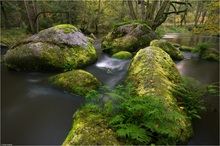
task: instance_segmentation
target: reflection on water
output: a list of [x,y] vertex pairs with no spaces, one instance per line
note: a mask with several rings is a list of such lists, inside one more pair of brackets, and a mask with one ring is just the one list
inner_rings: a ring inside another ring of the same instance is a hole
[[85,100],[84,98],[79,96],[67,94],[50,86],[47,82],[47,78],[55,74],[40,73],[20,72],[16,72],[8,71],[5,66],[1,64],[1,129],[1,143],[8,144],[19,145],[46,145],[44,144],[53,145],[61,145],[68,133],[71,128],[72,122],[72,116],[74,112],[84,104]]
[[[197,119],[193,120],[193,125],[194,135],[189,142],[188,145],[218,145],[219,143],[219,97],[205,97],[205,100],[207,104],[207,110],[205,111],[200,112],[200,115],[202,119]],[[178,69],[183,76],[187,76],[192,77],[198,80],[202,83],[207,84],[219,82],[219,62],[208,61],[204,60],[199,60],[196,56],[196,55],[189,52],[183,52],[185,59],[181,61],[177,61],[176,64]],[[184,34],[168,34],[164,36],[164,39],[171,41],[169,42],[177,43],[181,45],[194,46],[194,47],[200,42],[210,42],[212,48],[219,49],[219,38],[217,37],[204,36]]]
[[211,46],[211,47],[219,49],[219,37],[208,36],[204,36],[193,34],[186,34],[170,33],[172,34],[167,34],[163,36],[163,38],[170,41],[170,42],[177,43],[181,45],[184,45],[189,46],[196,47],[199,42],[209,42]]

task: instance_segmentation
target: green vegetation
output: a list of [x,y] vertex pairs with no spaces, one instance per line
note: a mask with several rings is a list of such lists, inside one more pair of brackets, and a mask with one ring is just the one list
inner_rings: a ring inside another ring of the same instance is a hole
[[10,47],[16,44],[24,39],[28,38],[31,34],[27,34],[25,30],[23,29],[18,28],[2,29],[1,27],[0,35],[0,39],[1,43],[2,43],[8,46],[9,47]]
[[203,110],[205,110],[205,104],[203,98],[202,100],[203,96],[207,93],[206,87],[207,89],[207,86],[203,85],[195,79],[188,77],[189,78],[184,78],[184,81],[182,82],[177,86],[176,85],[172,91],[172,92],[176,98],[177,96],[178,103],[182,110],[183,109],[185,111],[190,119],[195,118],[202,118],[198,115],[198,111]]
[[168,41],[164,40],[160,39],[162,40],[154,40],[150,42],[150,46],[154,46],[159,47],[165,51],[165,52],[169,54],[172,59],[176,60],[180,60],[184,59],[184,58],[183,54],[170,43]]
[[208,48],[210,47],[210,43],[208,42],[201,42],[200,44],[199,42],[195,50],[193,50],[194,53],[198,53],[199,54],[199,58],[202,59],[207,60],[220,61],[219,55],[219,51],[213,48]]
[[159,27],[158,27],[155,32],[156,32],[157,35],[161,37],[168,33],[189,33],[188,27],[186,26],[171,26],[163,25]]
[[142,24],[146,25],[148,28],[149,29],[151,30],[152,29],[148,26],[147,25],[147,23],[143,20],[127,20],[129,21],[125,21],[116,23],[113,25],[113,29],[116,28],[117,28],[123,25],[130,24]]
[[129,52],[125,51],[121,51],[112,55],[112,58],[123,59],[129,59],[133,57],[133,55]]
[[54,30],[57,31],[55,30],[63,29],[63,30],[64,33],[68,33],[78,31],[76,27],[70,24],[62,24],[54,26]]
[[53,85],[61,89],[70,93],[75,93],[80,95],[84,95],[91,90],[97,89],[101,84],[93,75],[85,71],[81,70],[75,70],[71,71],[63,73],[50,77],[49,80],[51,83]]
[[[208,94],[207,86],[201,84],[193,78],[185,78],[184,81],[179,84],[171,92],[177,97],[180,110],[186,113],[186,115],[181,114],[177,111],[171,109],[164,104],[162,98],[155,95],[149,95],[137,96],[135,93],[134,88],[130,83],[126,86],[122,85],[118,85],[112,90],[106,86],[102,86],[99,90],[92,90],[86,94],[87,104],[75,114],[75,119],[73,127],[74,131],[71,131],[64,143],[66,144],[72,142],[75,144],[85,143],[89,141],[91,145],[96,143],[85,136],[85,135],[90,136],[87,134],[83,135],[84,132],[80,132],[79,123],[82,123],[81,119],[77,116],[81,116],[88,120],[86,123],[90,123],[92,125],[81,125],[86,129],[90,129],[94,125],[93,128],[103,127],[103,122],[110,126],[107,129],[114,132],[118,142],[122,145],[148,145],[152,144],[161,145],[170,145],[183,144],[181,140],[176,138],[176,131],[178,131],[178,122],[174,122],[186,116],[191,119],[200,117],[197,112],[206,108],[202,97]],[[88,117],[93,117],[94,114],[94,122],[100,121],[99,126],[95,125],[91,121]],[[216,92],[216,85],[209,85],[212,90],[212,93]],[[80,141],[76,140],[76,137],[80,137],[81,134],[83,136],[85,141]],[[106,98],[106,94],[109,97],[104,100],[104,105],[100,104],[104,95]],[[108,144],[107,140],[102,142],[101,144]],[[111,136],[112,139],[113,132],[109,135]],[[97,136],[97,141],[101,141],[100,140]],[[73,137],[75,141],[72,141]]]
[[189,47],[191,46],[187,46],[181,45],[183,46],[180,46],[179,50],[184,51],[188,51],[192,52],[197,48]]

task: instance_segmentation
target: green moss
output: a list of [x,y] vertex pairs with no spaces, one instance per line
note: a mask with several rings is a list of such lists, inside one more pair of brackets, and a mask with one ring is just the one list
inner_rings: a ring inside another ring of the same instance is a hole
[[176,43],[172,43],[173,46],[178,48],[182,45]]
[[63,29],[64,34],[65,33],[69,33],[74,32],[79,30],[74,26],[70,24],[61,24],[59,25],[54,26],[54,29],[55,31],[59,29]]
[[112,55],[112,58],[123,59],[128,59],[132,58],[133,55],[129,52],[127,51],[121,51]]
[[149,28],[147,29],[151,29],[146,23],[145,21],[141,20],[129,20],[131,21],[126,21],[117,23],[113,25],[113,28],[116,28],[122,26],[123,25],[130,24],[134,23],[132,24],[144,24]]
[[116,139],[113,130],[108,127],[107,122],[105,115],[104,117],[101,111],[102,111],[100,107],[96,105],[86,104],[82,109],[77,111],[74,116],[75,116],[75,119],[73,123],[73,126],[63,144],[63,146],[77,145],[119,145],[119,143]]
[[219,55],[219,51],[213,48],[209,48],[208,50],[207,48],[201,56],[201,59],[208,60],[216,61],[220,61]]
[[[139,96],[143,96],[150,95],[161,97],[160,99],[167,108],[168,106],[170,110],[174,110],[178,112],[183,115],[185,114],[178,106],[176,99],[173,95],[171,91],[177,84],[183,82],[183,80],[175,64],[168,54],[160,48],[155,46],[152,46],[139,50],[133,59],[129,68],[128,75],[125,80],[125,84],[132,84],[136,94]],[[192,130],[191,123],[187,117],[183,116],[183,118],[178,119],[178,125],[175,132],[174,139],[178,139],[180,143],[184,143],[189,139],[192,134]]]
[[0,43],[2,43],[8,46],[9,47],[10,47],[23,40],[24,39],[28,38],[30,35],[31,34],[27,34],[24,29],[16,28],[5,29],[1,28],[0,35]]
[[75,93],[80,95],[84,95],[91,90],[98,88],[101,84],[93,75],[85,71],[81,70],[75,70],[71,71],[59,74],[49,78],[49,80],[52,84],[53,85],[61,89],[71,93]]
[[176,60],[180,60],[184,59],[184,57],[182,53],[168,42],[169,41],[163,40],[154,40],[150,42],[150,46],[155,46],[159,47],[169,54],[170,55],[172,59]]
[[181,48],[178,48],[182,51],[192,51],[196,49],[196,48],[191,47],[187,46],[183,46],[185,45],[179,47]]
[[46,43],[42,43],[40,42],[38,43],[31,43],[22,45],[8,51],[5,58],[6,63],[7,67],[8,67],[13,70],[43,70],[52,71],[56,70],[57,71],[66,71],[79,68],[82,68],[90,64],[91,64],[97,60],[97,55],[93,45],[89,44],[87,49],[82,48],[78,46],[73,47],[69,49],[66,45],[64,48],[61,48],[56,45]]

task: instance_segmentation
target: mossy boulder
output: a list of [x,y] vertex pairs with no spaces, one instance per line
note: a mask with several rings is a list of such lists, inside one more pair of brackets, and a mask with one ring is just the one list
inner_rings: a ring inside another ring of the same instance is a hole
[[101,84],[92,74],[83,70],[72,70],[74,71],[70,71],[53,76],[49,78],[49,82],[50,81],[52,85],[70,93],[75,93],[80,95],[84,95],[90,91],[90,90],[94,90],[98,88]]
[[183,45],[181,46],[180,46],[179,50],[182,51],[190,51],[191,52],[195,50],[196,48],[188,46]]
[[126,85],[131,83],[134,88],[135,93],[141,98],[142,95],[152,95],[156,98],[160,98],[160,101],[169,109],[167,112],[170,110],[174,110],[180,113],[184,117],[174,119],[173,122],[178,123],[178,126],[174,128],[168,124],[166,128],[174,130],[176,134],[171,138],[176,139],[177,143],[183,144],[187,142],[192,134],[192,130],[191,123],[189,119],[181,108],[178,106],[176,97],[173,96],[172,91],[179,83],[184,82],[175,64],[169,55],[164,51],[160,48],[155,46],[151,46],[146,48],[139,50],[133,59],[130,66],[128,71],[128,75],[125,80]]
[[201,54],[200,58],[205,60],[220,61],[219,55],[220,55],[218,50],[213,48],[207,48],[209,49],[205,49],[205,51]]
[[133,56],[130,52],[126,51],[121,51],[119,52],[118,52],[112,55],[112,58],[123,59],[131,59]]
[[63,71],[75,69],[84,67],[96,61],[97,59],[97,55],[95,50],[93,46],[87,37],[78,30],[75,26],[68,24],[61,24],[63,25],[58,25],[44,30],[39,32],[39,33],[34,35],[12,47],[11,49],[6,52],[5,59],[6,65],[9,69],[14,70],[49,71]]
[[157,36],[146,23],[133,22],[130,22],[126,23],[122,23],[116,24],[112,31],[107,34],[103,39],[102,44],[102,48],[103,52],[109,53],[112,54],[116,53],[120,51],[125,51],[134,52],[138,51],[138,49],[145,47],[149,45],[151,41],[158,38]]
[[176,60],[180,60],[184,59],[184,58],[183,54],[170,43],[166,40],[154,40],[150,42],[150,46],[154,46],[159,47],[165,51],[165,52],[169,54],[172,59]]
[[119,145],[119,142],[118,142],[112,129],[111,130],[107,123],[106,117],[101,114],[100,108],[96,106],[98,105],[91,105],[87,104],[89,105],[85,105],[82,109],[77,111],[74,115],[75,119],[74,120],[73,126],[63,144],[63,146],[82,145]]

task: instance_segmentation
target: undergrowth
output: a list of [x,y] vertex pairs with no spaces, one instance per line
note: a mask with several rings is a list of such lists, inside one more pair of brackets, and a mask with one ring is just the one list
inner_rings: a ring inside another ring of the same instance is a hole
[[24,39],[29,37],[30,35],[31,37],[31,34],[27,34],[25,30],[24,29],[16,28],[12,28],[8,29],[1,29],[0,34],[0,39],[1,43],[2,43],[10,47],[11,46],[12,46]]
[[[178,85],[172,92],[177,98],[178,102],[178,106],[185,111],[186,115],[181,114],[176,110],[166,106],[163,102],[163,98],[159,96],[147,95],[149,96],[138,96],[134,94],[132,85],[125,86],[121,85],[116,86],[114,90],[110,90],[107,86],[102,86],[100,90],[91,90],[86,96],[88,104],[99,105],[100,110],[99,113],[103,114],[106,118],[110,127],[114,130],[117,137],[119,141],[123,144],[145,144],[168,144],[178,144],[179,140],[176,137],[176,132],[180,128],[177,121],[183,118],[186,116],[190,119],[196,118],[200,118],[198,111],[205,109],[205,105],[202,97],[210,93],[217,94],[218,87],[214,84],[207,86],[203,86],[198,82],[191,78],[186,78],[184,82]],[[103,96],[105,97],[103,101]]]

